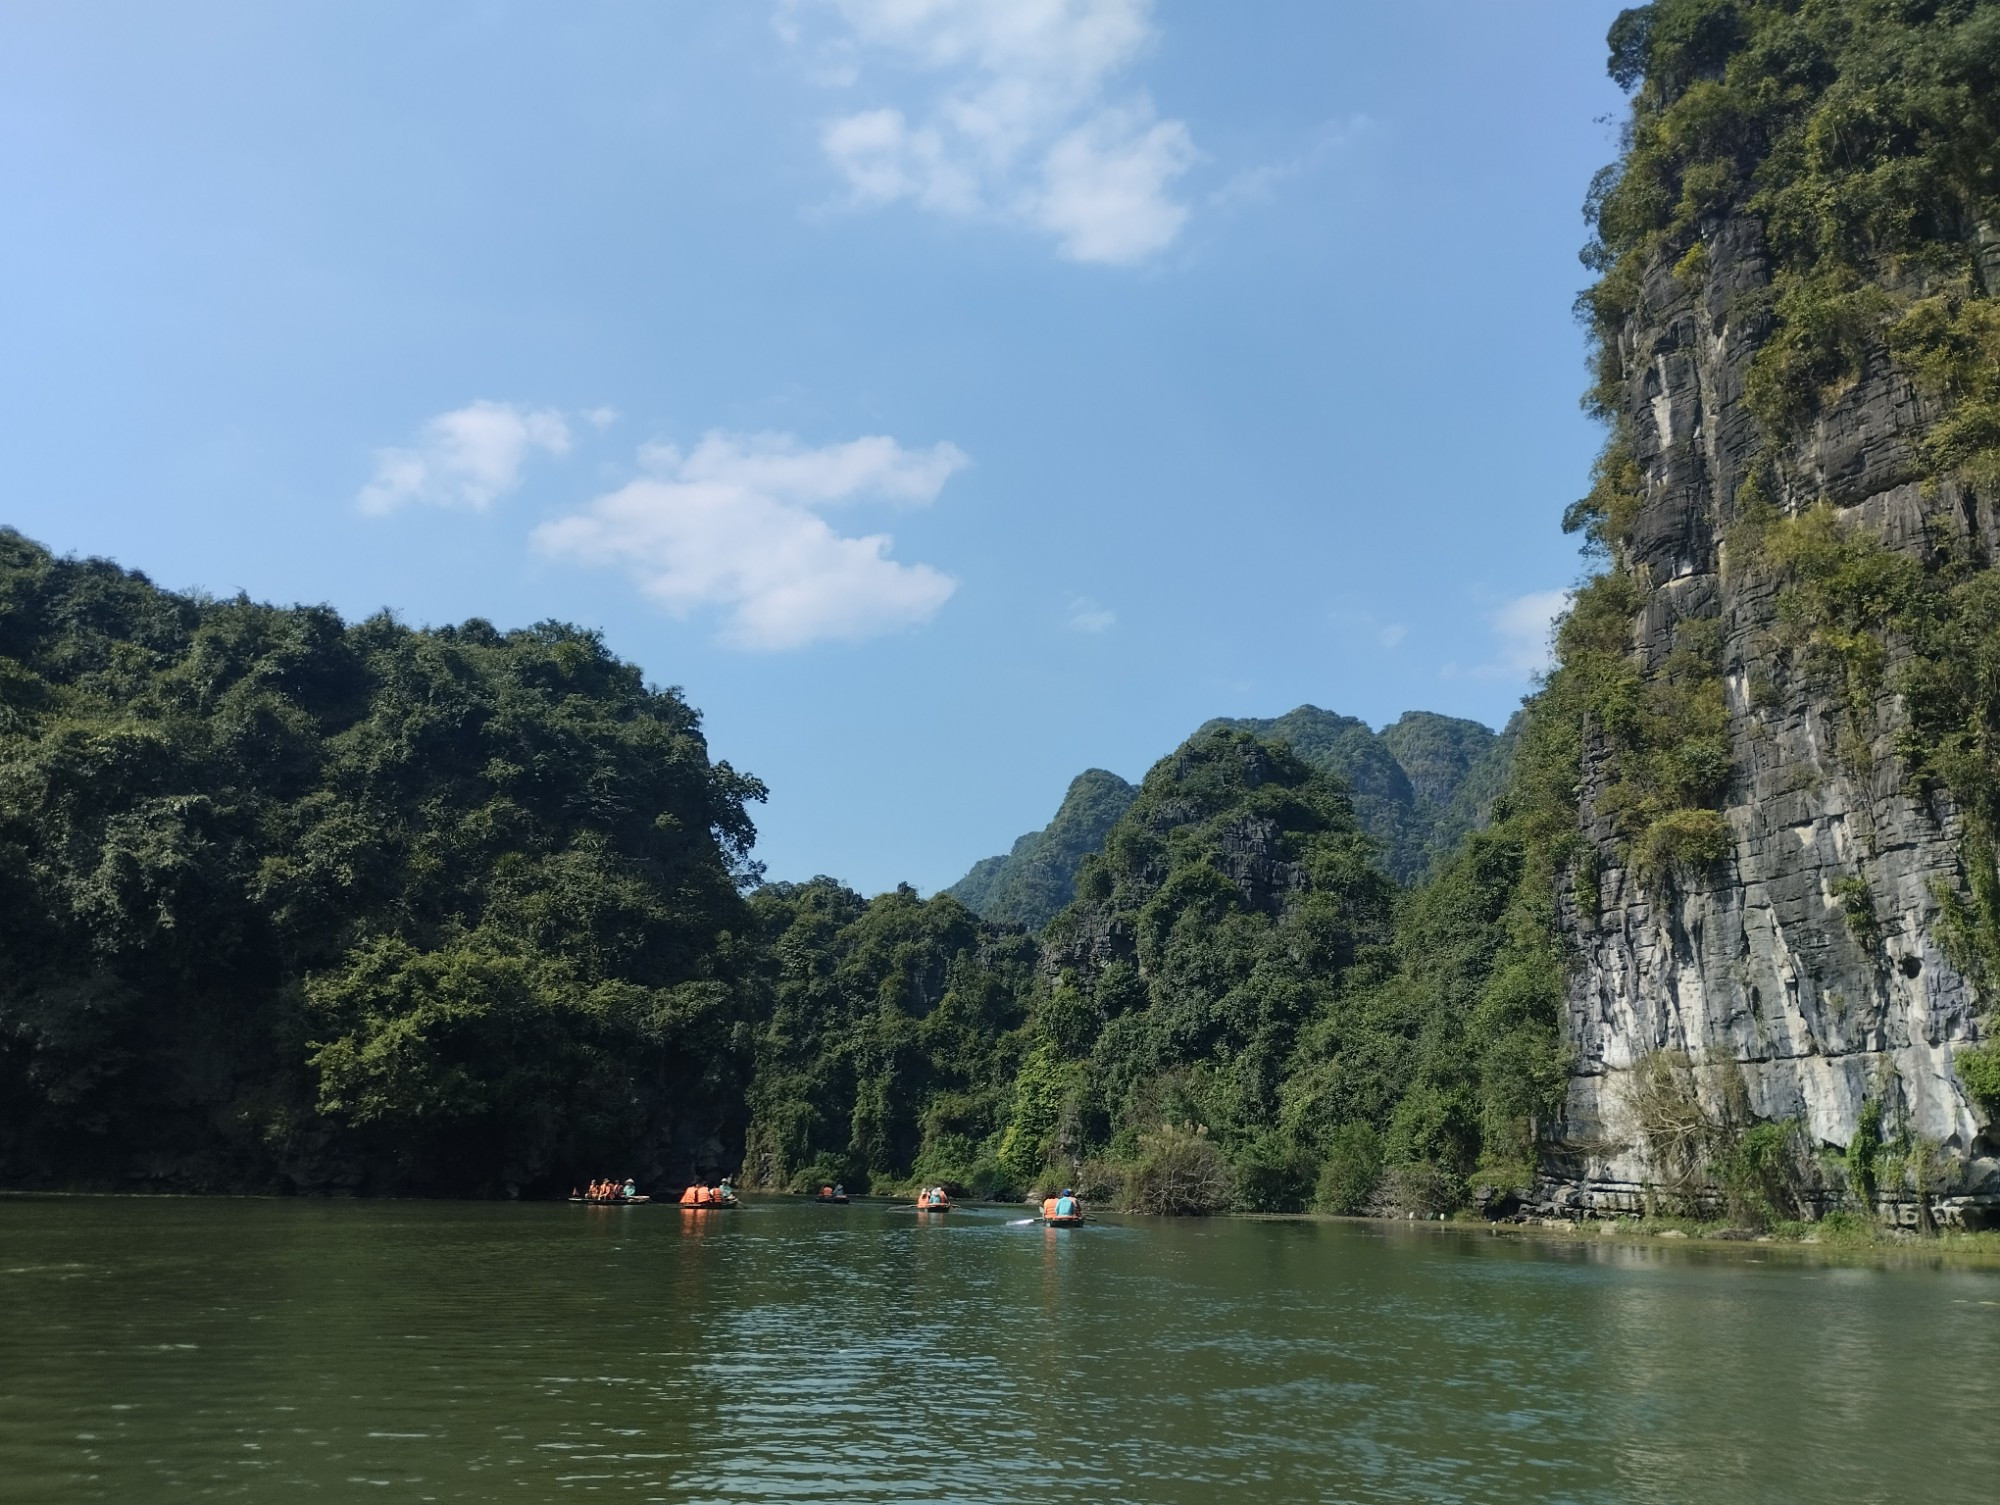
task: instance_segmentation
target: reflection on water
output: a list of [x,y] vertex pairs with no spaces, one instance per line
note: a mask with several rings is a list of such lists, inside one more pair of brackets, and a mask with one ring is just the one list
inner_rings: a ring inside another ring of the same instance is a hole
[[754,1200],[731,1212],[687,1216],[677,1208],[70,1199],[0,1199],[0,1498],[35,1502],[197,1500],[533,1501],[588,1494],[638,1500],[1200,1500],[1756,1502],[1989,1500],[1988,1434],[2000,1392],[2000,1277],[1981,1272],[1829,1267],[1793,1256],[1519,1241],[1466,1231],[1305,1222],[1118,1222],[1053,1231],[992,1207],[921,1219],[904,1206]]

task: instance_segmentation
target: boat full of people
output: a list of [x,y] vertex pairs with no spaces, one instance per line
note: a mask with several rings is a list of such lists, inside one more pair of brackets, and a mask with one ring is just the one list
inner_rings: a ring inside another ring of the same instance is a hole
[[679,1205],[685,1210],[709,1211],[735,1208],[740,1206],[740,1200],[726,1177],[713,1186],[705,1182],[697,1182],[687,1187],[679,1199]]
[[919,1212],[940,1213],[952,1210],[953,1203],[942,1184],[923,1189],[918,1194],[915,1205]]
[[1069,1188],[1063,1188],[1057,1195],[1045,1198],[1041,1205],[1041,1221],[1052,1227],[1071,1227],[1080,1225],[1084,1221],[1082,1204]]
[[614,1179],[593,1180],[585,1188],[573,1188],[568,1200],[573,1203],[584,1203],[604,1205],[633,1205],[649,1203],[652,1199],[648,1196],[639,1193],[633,1179],[627,1176],[622,1183]]
[[851,1201],[842,1184],[820,1186],[814,1200],[823,1204],[845,1204]]

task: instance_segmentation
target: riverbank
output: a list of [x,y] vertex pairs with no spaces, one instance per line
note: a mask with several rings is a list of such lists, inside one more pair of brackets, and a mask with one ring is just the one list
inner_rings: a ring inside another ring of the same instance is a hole
[[1350,1216],[1316,1213],[1244,1213],[1219,1215],[1234,1220],[1287,1223],[1324,1223],[1456,1236],[1474,1233],[1509,1239],[1595,1246],[1635,1246],[1668,1250],[1724,1252],[1786,1252],[1898,1263],[1933,1262],[1969,1269],[2000,1269],[2000,1231],[1940,1231],[1929,1236],[1902,1229],[1875,1228],[1858,1218],[1830,1218],[1820,1223],[1782,1223],[1764,1231],[1672,1218],[1601,1220],[1530,1219],[1519,1221],[1489,1221],[1470,1215],[1428,1220],[1382,1216]]
[[1871,1258],[1939,1260],[1959,1267],[2000,1269],[2000,1232],[1942,1230],[1929,1234],[1878,1226],[1858,1217],[1837,1214],[1817,1223],[1780,1223],[1761,1231],[1724,1224],[1671,1218],[1599,1220],[1534,1219],[1516,1223],[1462,1218],[1427,1225],[1435,1228],[1481,1229],[1497,1236],[1566,1239],[1597,1244],[1618,1243],[1652,1247],[1741,1251],[1747,1247]]

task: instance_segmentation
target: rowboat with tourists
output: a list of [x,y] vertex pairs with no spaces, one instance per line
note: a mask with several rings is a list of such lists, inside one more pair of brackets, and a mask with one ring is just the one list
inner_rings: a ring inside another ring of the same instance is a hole
[[705,1211],[732,1209],[741,1206],[740,1202],[728,1178],[713,1186],[700,1182],[691,1185],[680,1195],[679,1204],[684,1210]]
[[919,1192],[916,1201],[916,1210],[922,1213],[942,1213],[952,1210],[953,1203],[942,1185],[927,1188]]
[[841,1184],[820,1187],[815,1197],[816,1202],[824,1204],[846,1204],[851,1200]]
[[1073,1227],[1081,1225],[1084,1220],[1082,1205],[1069,1188],[1063,1188],[1058,1195],[1045,1198],[1041,1205],[1041,1220],[1047,1225],[1053,1227]]
[[587,1187],[580,1189],[574,1188],[568,1199],[571,1203],[602,1205],[635,1205],[651,1203],[650,1196],[638,1193],[634,1181],[628,1177],[621,1183],[614,1180],[593,1180]]

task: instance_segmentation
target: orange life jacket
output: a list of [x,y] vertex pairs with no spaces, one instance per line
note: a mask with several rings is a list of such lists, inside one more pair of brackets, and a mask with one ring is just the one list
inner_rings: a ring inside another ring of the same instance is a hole
[[1053,1197],[1048,1197],[1043,1200],[1042,1207],[1042,1217],[1049,1218],[1056,1216],[1057,1198]]
[[699,1189],[692,1185],[685,1189],[679,1200],[682,1205],[696,1205],[699,1200]]

